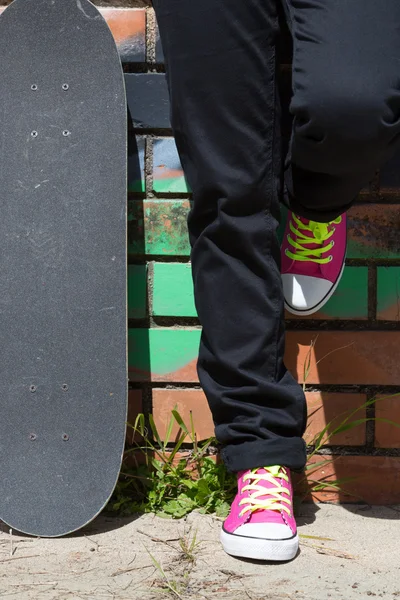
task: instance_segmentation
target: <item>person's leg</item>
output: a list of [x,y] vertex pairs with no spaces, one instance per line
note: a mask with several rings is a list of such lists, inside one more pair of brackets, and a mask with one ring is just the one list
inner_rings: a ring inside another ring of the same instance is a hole
[[400,2],[396,0],[360,0],[350,3],[345,0],[284,0],[293,37],[293,96],[290,109],[293,116],[293,132],[285,176],[286,188],[286,203],[293,212],[289,214],[282,250],[282,274],[286,306],[292,313],[308,315],[321,308],[333,293],[343,271],[345,251],[345,212],[352,204],[361,188],[367,184],[376,171],[400,144],[400,36],[398,26],[400,19]]
[[293,512],[290,468],[301,469],[306,461],[305,443],[302,438],[306,423],[306,407],[303,391],[283,365],[284,343],[283,298],[280,274],[280,251],[276,232],[279,209],[278,193],[282,170],[275,84],[275,39],[279,29],[275,0],[153,0],[160,28],[170,89],[172,126],[183,167],[193,193],[193,205],[188,219],[196,306],[203,329],[198,362],[198,374],[213,416],[216,437],[222,445],[221,455],[228,469],[237,473],[238,491],[221,531],[221,542],[227,553],[244,557],[276,560],[293,559],[299,546]]
[[276,231],[279,212],[277,158],[274,154],[275,128],[275,39],[279,27],[274,0],[154,0],[165,57],[171,101],[171,121],[183,168],[193,194],[193,205],[188,221],[196,307],[203,328],[198,363],[198,374],[212,413],[217,440],[222,444],[221,455],[228,469],[235,472],[260,466],[280,464],[293,469],[302,469],[306,460],[305,445],[302,437],[306,423],[306,411],[303,391],[283,365],[284,341],[283,300],[280,273],[280,251]]
[[291,107],[294,123],[291,153],[291,167],[288,171],[286,180],[290,195],[290,208],[304,217],[321,222],[331,221],[349,208],[361,188],[367,184],[377,170],[399,144],[400,124],[400,2],[396,0],[357,0],[350,4],[345,0],[282,0],[288,3],[291,27],[294,43],[293,68],[293,96]]

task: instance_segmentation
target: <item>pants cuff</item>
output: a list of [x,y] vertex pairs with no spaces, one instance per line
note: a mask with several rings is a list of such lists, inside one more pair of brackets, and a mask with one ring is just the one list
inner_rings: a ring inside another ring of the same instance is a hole
[[236,445],[228,445],[222,448],[220,455],[228,471],[233,472],[267,466],[280,465],[295,471],[301,471],[305,466],[307,461],[306,444],[302,438],[292,437],[294,438],[279,438],[268,440],[260,440],[253,442],[247,442]]

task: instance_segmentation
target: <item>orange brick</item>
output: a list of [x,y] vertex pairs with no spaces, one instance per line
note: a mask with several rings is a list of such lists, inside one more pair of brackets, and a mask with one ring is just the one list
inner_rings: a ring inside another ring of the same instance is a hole
[[[307,398],[308,412],[308,426],[304,438],[308,444],[312,443],[316,436],[325,428],[328,423],[332,424],[328,431],[331,432],[342,423],[345,418],[353,411],[358,411],[347,421],[350,423],[355,420],[366,418],[366,409],[357,410],[366,402],[366,396],[362,394],[357,394],[347,393],[345,394],[337,393],[313,392],[306,394]],[[324,442],[330,445],[364,445],[366,440],[366,427],[364,423],[348,430],[334,435],[326,442],[326,436]]]
[[[203,390],[175,389],[153,389],[153,415],[158,430],[163,439],[173,411],[175,405],[184,422],[190,430],[190,412],[191,410],[198,440],[204,440],[214,435],[214,428],[211,413],[205,396]],[[171,439],[174,440],[178,433],[179,428],[175,421],[173,429]]]
[[379,396],[376,405],[376,418],[389,420],[397,424],[398,426],[388,423],[376,421],[375,426],[375,444],[377,447],[390,448],[400,448],[400,394],[392,396]]
[[[307,379],[308,384],[340,384],[389,385],[400,386],[400,362],[399,357],[400,331],[305,331],[287,331],[285,362],[288,368],[300,382],[304,382],[304,366],[311,342],[316,339],[316,344],[311,353],[311,366]],[[184,362],[184,351],[182,351],[182,364],[175,371],[159,374],[141,370],[133,364],[134,356],[131,360],[130,371],[131,379],[137,381],[148,381],[179,382],[198,382],[197,367],[197,358]],[[161,342],[155,341],[153,351],[154,355],[162,351],[155,345]]]
[[[127,439],[127,443],[131,445],[134,443],[134,435],[132,427],[129,426],[129,424],[133,426],[135,422],[137,415],[142,412],[142,394],[141,390],[130,390],[128,398],[128,414]],[[138,442],[138,438],[136,435],[135,441]]]
[[[351,481],[341,483],[342,491],[328,490],[314,493],[307,498],[319,502],[358,502],[362,501],[370,504],[385,505],[400,503],[400,457],[356,456],[333,456],[334,461],[316,468],[316,472],[308,473],[308,480],[323,480],[327,482],[351,477]],[[302,487],[299,482],[301,476],[295,476],[295,488],[299,491]],[[316,463],[329,457],[314,456],[311,462]]]
[[146,14],[145,9],[129,8],[113,8],[98,8],[107,22],[123,58],[129,61],[133,58],[143,56],[142,60],[144,60],[145,44]]
[[285,360],[288,368],[300,382],[304,382],[304,369],[311,342],[316,339],[315,347],[311,350],[311,364],[306,383],[313,384],[350,384],[383,385],[400,385],[400,362],[399,358],[400,336],[400,331],[381,332],[377,331],[356,331],[352,332],[324,331],[319,332],[309,331],[290,331],[287,335]]
[[[203,390],[167,389],[153,389],[153,415],[158,430],[163,440],[171,416],[171,412],[175,406],[188,427],[190,422],[190,411],[192,411],[194,424],[198,440],[204,440],[214,435],[214,426],[211,413]],[[307,394],[307,399],[309,415],[309,424],[304,438],[310,444],[317,434],[325,427],[327,423],[332,422],[331,432],[352,411],[360,407],[366,400],[366,396],[361,394],[347,394],[314,392]],[[359,425],[353,429],[337,434],[329,440],[329,444],[344,445],[365,445],[365,425]],[[357,412],[351,420],[365,418],[365,409]],[[174,423],[171,439],[176,439],[179,427]]]

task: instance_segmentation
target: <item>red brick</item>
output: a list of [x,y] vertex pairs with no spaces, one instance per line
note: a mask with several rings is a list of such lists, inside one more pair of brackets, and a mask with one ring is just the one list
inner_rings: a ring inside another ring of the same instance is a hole
[[[190,430],[190,412],[191,410],[198,440],[204,440],[214,435],[214,428],[211,413],[205,396],[203,390],[173,389],[153,389],[153,415],[158,430],[163,439],[172,414],[171,412],[176,405],[178,411],[189,430]],[[179,429],[175,421],[173,429],[171,439],[175,439]]]
[[378,396],[376,404],[376,418],[389,420],[399,425],[398,426],[388,423],[376,421],[375,426],[375,444],[377,447],[390,448],[400,448],[400,393],[392,396]]
[[138,443],[138,436],[134,436],[133,428],[129,425],[134,425],[137,415],[143,411],[142,404],[142,394],[141,390],[130,390],[128,398],[128,412],[127,439],[127,443],[131,445],[134,443],[134,439]]
[[[399,357],[400,331],[301,331],[289,331],[287,335],[285,360],[288,368],[300,382],[304,382],[304,365],[312,342],[316,340],[316,344],[311,353],[311,367],[306,381],[310,384],[329,384],[350,385],[354,384],[367,385],[400,385],[400,362]],[[198,382],[197,366],[197,358],[185,362],[183,349],[181,364],[176,370],[166,373],[151,373],[136,366],[134,362],[140,354],[140,348],[134,346],[145,342],[138,335],[131,343],[130,364],[130,377],[132,381],[189,382]],[[150,350],[154,355],[162,350],[161,342],[158,338],[149,342],[154,345]],[[183,338],[190,330],[182,328],[182,344],[191,343],[191,350],[194,343],[192,339],[187,340]],[[130,335],[133,340],[133,335],[131,330]],[[146,352],[145,346],[142,352]]]
[[143,62],[145,59],[145,47],[146,13],[145,9],[125,8],[100,8],[101,13],[107,22],[110,28],[119,50],[121,57],[124,62]]
[[[362,394],[356,394],[348,393],[344,394],[338,393],[312,392],[306,394],[307,398],[308,412],[308,426],[304,438],[308,444],[312,443],[316,436],[325,428],[328,423],[332,423],[328,431],[331,432],[337,427],[349,416],[349,422],[366,418],[366,408],[358,410],[366,401],[366,396]],[[366,424],[361,424],[351,429],[334,435],[329,439],[321,440],[328,445],[364,445],[366,440]],[[357,409],[357,411],[351,418],[350,414]]]
[[381,332],[377,331],[348,331],[344,332],[332,331],[291,331],[287,333],[286,354],[286,363],[288,368],[300,382],[304,382],[304,368],[310,348],[311,341],[315,341],[315,345],[311,352],[311,361],[310,370],[306,379],[308,384],[354,384],[377,385],[400,385],[400,362],[399,358],[400,336],[400,331]]
[[[192,411],[194,425],[198,440],[204,440],[214,435],[214,426],[211,413],[203,390],[167,389],[153,389],[153,415],[158,430],[163,440],[175,404],[185,424],[190,428],[190,410]],[[325,427],[327,423],[332,422],[331,431],[341,423],[349,413],[363,405],[366,400],[366,396],[361,394],[347,394],[314,392],[307,394],[309,417],[309,424],[304,438],[309,444],[321,430]],[[344,445],[365,445],[365,425],[359,425],[353,429],[336,435],[329,440],[329,444]],[[357,412],[349,421],[365,418],[365,409]],[[174,422],[171,439],[176,439],[179,427]]]
[[[343,491],[329,490],[314,493],[307,498],[319,502],[358,502],[362,501],[370,504],[385,505],[400,503],[400,457],[356,456],[333,456],[333,461],[316,468],[316,472],[308,473],[308,480],[323,480],[327,482],[351,477],[352,481],[342,483],[341,487]],[[305,490],[299,482],[302,476],[295,476],[297,492]],[[314,456],[312,460],[314,464],[328,457]]]

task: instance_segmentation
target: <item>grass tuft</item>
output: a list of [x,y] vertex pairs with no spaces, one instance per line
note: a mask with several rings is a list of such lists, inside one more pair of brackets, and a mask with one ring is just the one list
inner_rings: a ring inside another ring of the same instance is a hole
[[[194,510],[204,513],[212,513],[224,518],[229,514],[230,506],[237,490],[235,474],[227,471],[223,463],[214,460],[218,443],[215,437],[199,442],[197,438],[193,417],[190,410],[190,423],[186,424],[175,405],[163,439],[156,427],[153,415],[149,414],[147,427],[145,414],[140,413],[131,427],[134,435],[134,447],[127,451],[119,482],[107,510],[122,516],[137,513],[153,513],[166,518],[181,518]],[[369,399],[354,411],[342,413],[342,420],[338,424],[338,417],[326,425],[314,438],[308,448],[308,460],[303,477],[299,482],[299,494],[294,501],[297,507],[308,495],[327,490],[346,492],[346,485],[355,479],[350,478],[333,480],[323,476],[318,479],[312,476],[322,467],[331,464],[335,459],[321,457],[320,461],[313,460],[335,435],[352,429],[371,420],[380,421],[399,427],[398,423],[389,420],[369,417],[357,418],[360,412],[386,398]],[[303,367],[304,390],[311,368],[313,351],[317,342],[317,337],[311,342]],[[182,546],[182,552],[189,556],[195,547]],[[178,425],[178,434],[171,440],[174,425]],[[191,445],[189,450],[184,449],[184,445]],[[324,357],[342,349],[338,348]],[[385,398],[400,395],[394,394]]]

